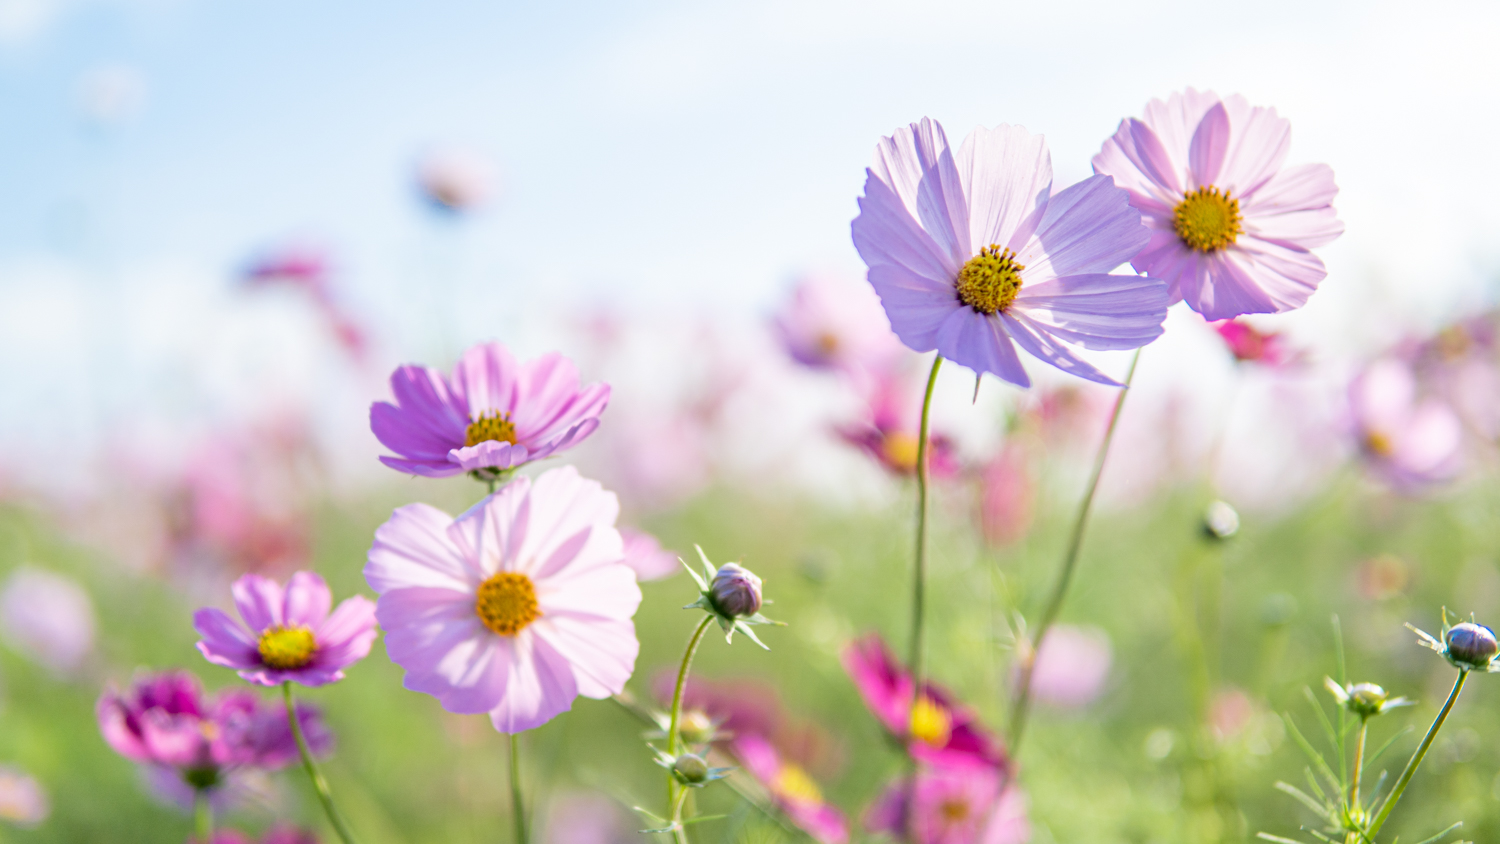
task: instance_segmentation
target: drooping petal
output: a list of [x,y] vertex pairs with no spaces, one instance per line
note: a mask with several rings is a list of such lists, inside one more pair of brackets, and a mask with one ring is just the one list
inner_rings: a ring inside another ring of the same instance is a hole
[[1051,198],[1034,235],[1018,252],[1017,259],[1026,268],[1022,276],[1027,285],[1058,277],[1109,272],[1130,260],[1149,242],[1152,233],[1142,224],[1140,211],[1130,205],[1128,193],[1115,185],[1110,176],[1097,175],[1070,186]]
[[1029,318],[1017,309],[1012,309],[1001,314],[1007,334],[1019,345],[1029,353],[1072,375],[1110,386],[1121,386],[1117,382],[1077,356],[1061,342],[1054,337],[1047,327]]
[[[1012,308],[1026,315],[1033,325],[1043,326],[1054,336],[1090,349],[1110,350],[1133,349],[1151,342],[1162,334],[1167,310],[1167,284],[1160,280],[1142,276],[1101,274],[1060,277],[1034,286],[1026,285]],[[1036,311],[1047,311],[1046,317]]]
[[869,281],[879,295],[894,332],[907,347],[919,352],[930,351],[936,347],[938,330],[944,321],[950,317],[958,303],[956,291],[952,282],[937,282],[894,265],[872,265],[868,272]]
[[939,329],[937,337],[937,350],[947,358],[981,373],[987,372],[1023,388],[1030,386],[1030,380],[1001,321],[999,314],[987,316],[967,307],[960,307],[952,312]]
[[964,261],[983,247],[994,244],[1017,250],[1029,239],[1048,201],[1052,179],[1050,156],[1043,136],[1030,134],[1021,126],[1002,125],[992,129],[976,128],[965,139],[958,152],[956,164],[964,197],[968,198],[969,252]]
[[433,478],[445,478],[460,474],[466,471],[460,466],[452,461],[445,455],[441,462],[409,460],[384,456],[379,457],[380,462],[391,468],[417,476]]
[[231,587],[231,592],[240,615],[252,632],[258,633],[268,628],[284,624],[283,607],[283,588],[273,580],[254,574],[247,574],[238,579]]
[[394,589],[421,586],[429,586],[460,591],[475,589],[481,579],[474,561],[465,558],[460,548],[450,539],[449,530],[455,521],[445,513],[426,504],[411,504],[397,509],[389,520],[377,529],[363,574],[371,588],[380,595]]
[[328,616],[332,601],[331,591],[322,577],[313,572],[299,571],[291,576],[284,591],[284,604],[282,616],[287,626],[304,626],[314,629],[318,628]]

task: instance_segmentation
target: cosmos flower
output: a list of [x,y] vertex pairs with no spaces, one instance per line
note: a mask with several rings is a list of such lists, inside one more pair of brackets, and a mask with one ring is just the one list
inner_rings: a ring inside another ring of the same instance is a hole
[[1279,313],[1303,306],[1327,272],[1312,249],[1333,242],[1344,230],[1331,203],[1337,192],[1331,168],[1323,163],[1282,167],[1290,145],[1290,123],[1270,108],[1252,107],[1238,94],[1221,100],[1215,93],[1189,90],[1147,104],[1144,119],[1126,118],[1092,161],[1096,173],[1112,176],[1125,190],[1151,230],[1150,242],[1131,260],[1134,269],[1164,279],[1170,286],[1171,302],[1184,301],[1208,320],[1224,320],[1248,313]]
[[920,766],[914,781],[905,776],[892,782],[866,813],[865,826],[872,832],[884,832],[915,844],[1022,844],[1030,838],[1024,794],[1014,785],[1007,787],[1006,776],[992,769],[970,766],[924,766]]
[[635,573],[638,581],[643,582],[665,578],[682,571],[677,553],[662,548],[658,540],[651,534],[628,527],[618,528],[624,544],[624,561]]
[[0,635],[17,652],[59,675],[68,675],[77,670],[92,651],[95,633],[95,620],[92,603],[80,585],[68,577],[29,566],[21,566],[11,574],[0,594]]
[[1387,357],[1371,364],[1353,380],[1349,389],[1349,398],[1354,430],[1361,453],[1374,471],[1400,490],[1411,491],[1452,478],[1459,471],[1462,445],[1462,427],[1456,415],[1445,403],[1433,398],[1419,399],[1414,374],[1405,363]]
[[1220,337],[1236,361],[1241,363],[1252,362],[1272,367],[1282,366],[1293,361],[1295,355],[1287,345],[1285,336],[1278,332],[1264,332],[1241,320],[1231,319],[1210,323],[1210,325]]
[[642,597],[631,569],[625,564],[622,539],[614,526],[619,507],[616,497],[568,466],[530,478],[520,477],[455,519],[428,505],[414,504],[400,508],[377,531],[364,574],[379,596],[376,611],[391,659],[406,670],[405,687],[437,697],[446,710],[457,713],[489,713],[496,729],[510,734],[537,727],[569,708],[577,695],[601,699],[620,692],[632,672],[639,647],[631,619]]
[[1034,508],[1034,483],[1026,450],[1013,443],[1007,443],[996,456],[979,470],[979,510],[981,531],[986,541],[996,546],[1004,546],[1023,538],[1031,526]]
[[416,175],[417,188],[434,209],[455,214],[474,211],[490,199],[493,193],[496,179],[495,167],[491,160],[476,150],[458,147],[442,147],[427,152],[418,163]]
[[547,816],[545,841],[551,844],[623,844],[637,840],[639,836],[629,817],[625,815],[614,801],[600,793],[586,792],[569,792],[553,798]]
[[1050,157],[1043,138],[1014,125],[973,131],[957,151],[951,148],[940,124],[925,118],[879,143],[852,228],[854,242],[898,338],[917,352],[936,351],[955,362],[1024,387],[1031,384],[1014,346],[1072,374],[1107,385],[1117,383],[1073,353],[1069,343],[1092,349],[1134,349],[1160,336],[1168,302],[1166,285],[1157,279],[1107,273],[1132,258],[1150,238],[1127,194],[1102,175],[1089,178],[1053,195]]
[[1087,704],[1100,694],[1108,677],[1112,659],[1112,652],[1109,637],[1101,629],[1059,624],[1051,628],[1038,651],[1032,681],[1032,692],[1036,699],[1060,706],[1075,707]]
[[[899,367],[888,367],[871,372],[865,382],[867,406],[866,415],[857,421],[836,426],[835,431],[842,440],[864,451],[895,476],[913,476],[917,467],[920,420],[920,384],[913,380],[909,371]],[[954,476],[960,468],[952,439],[943,433],[929,432],[929,475],[942,478]]]
[[249,287],[285,287],[297,290],[309,298],[335,340],[357,361],[363,361],[368,350],[369,340],[367,331],[342,303],[334,288],[330,263],[322,250],[307,245],[290,244],[257,256],[243,273],[244,282]]
[[887,367],[901,351],[878,299],[867,287],[834,276],[809,276],[798,281],[789,298],[772,318],[772,330],[793,361],[809,368],[838,371],[854,377],[865,371]]
[[313,572],[296,572],[284,587],[269,579],[254,574],[242,576],[231,588],[243,625],[218,608],[202,608],[194,614],[194,626],[203,638],[196,646],[210,663],[236,669],[243,680],[272,687],[289,681],[314,687],[344,679],[343,669],[367,656],[376,636],[374,604],[360,595],[347,598],[330,615],[331,593],[325,581]]
[[594,431],[611,394],[608,385],[593,384],[580,388],[577,370],[570,361],[555,352],[519,365],[503,344],[492,342],[471,347],[460,360],[451,379],[434,369],[410,365],[399,367],[389,379],[397,403],[377,402],[370,409],[371,428],[379,441],[400,457],[380,457],[385,466],[427,477],[445,477],[467,472],[486,478],[497,478],[506,470],[544,458],[581,442]]
[[910,752],[920,760],[951,765],[972,765],[1005,770],[1009,763],[1002,748],[969,711],[957,705],[947,692],[934,684],[926,683],[913,706],[912,678],[896,661],[878,635],[870,634],[850,644],[842,654],[843,665],[870,709],[893,736],[906,743]]
[[24,772],[11,766],[0,765],[0,819],[16,826],[24,828],[34,827],[46,820],[50,813],[50,804],[46,793],[35,779]]
[[822,844],[845,844],[848,839],[847,822],[839,810],[825,802],[818,786],[800,766],[784,760],[772,745],[759,735],[747,734],[732,740],[730,750],[747,772],[767,789],[773,802],[790,821]]

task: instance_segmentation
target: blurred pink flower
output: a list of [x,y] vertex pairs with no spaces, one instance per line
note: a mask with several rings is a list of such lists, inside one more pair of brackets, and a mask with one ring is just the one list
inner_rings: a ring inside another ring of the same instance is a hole
[[1490,311],[1452,323],[1427,340],[1415,345],[1408,356],[1418,379],[1429,392],[1445,401],[1459,416],[1466,428],[1482,440],[1492,441],[1500,436],[1500,335],[1500,312]]
[[367,656],[376,636],[375,605],[363,596],[348,597],[330,615],[331,593],[322,576],[306,571],[295,573],[284,588],[275,581],[250,573],[233,583],[232,591],[243,625],[216,608],[201,608],[194,616],[194,627],[204,638],[197,643],[198,650],[213,664],[236,669],[242,678],[258,685],[277,686],[290,681],[309,686],[320,686],[344,679],[343,669]]
[[1092,702],[1103,689],[1111,667],[1112,653],[1109,637],[1101,629],[1058,624],[1049,631],[1037,655],[1031,690],[1037,700],[1060,706],[1076,707]]
[[893,333],[878,298],[868,286],[831,276],[810,276],[799,280],[788,299],[772,318],[773,332],[791,358],[806,367],[839,371],[857,379],[865,372],[888,368],[904,349]]
[[35,779],[19,769],[5,765],[0,765],[0,819],[23,828],[29,828],[41,824],[50,815],[50,804],[46,793]]
[[434,369],[411,365],[398,367],[389,380],[397,403],[375,402],[370,408],[370,423],[377,440],[400,457],[381,456],[381,463],[398,470],[427,477],[447,477],[467,472],[488,478],[498,477],[502,472],[570,448],[587,438],[597,427],[610,395],[610,386],[598,383],[580,387],[578,373],[572,362],[555,352],[525,363],[518,363],[502,343],[493,342],[473,346],[463,354],[451,378]]
[[1293,362],[1295,355],[1288,346],[1284,335],[1278,332],[1263,332],[1238,318],[1209,323],[1221,338],[1236,361],[1258,363],[1271,367],[1278,367]]
[[646,532],[623,526],[619,528],[624,545],[624,561],[636,574],[637,580],[643,582],[663,579],[683,570],[677,554],[672,551],[663,549],[656,537]]
[[624,844],[637,840],[639,835],[616,803],[601,794],[588,792],[570,792],[555,797],[547,814],[546,839],[550,844]]
[[868,706],[893,737],[906,744],[912,755],[924,762],[951,765],[969,764],[1006,771],[1010,764],[998,740],[990,735],[973,713],[958,705],[947,691],[932,683],[925,683],[913,706],[913,689],[911,676],[896,660],[877,634],[869,634],[851,643],[842,654],[843,665]]
[[1410,491],[1455,477],[1461,467],[1462,428],[1458,418],[1447,405],[1436,399],[1418,397],[1416,378],[1408,365],[1393,358],[1385,358],[1372,363],[1354,379],[1349,388],[1349,398],[1356,437],[1361,453],[1373,470],[1398,489]]
[[736,737],[730,744],[730,751],[740,762],[746,771],[764,786],[770,794],[773,802],[795,825],[821,844],[845,844],[848,839],[847,823],[841,812],[824,800],[821,791],[804,769],[794,763],[783,760],[771,743],[759,735],[747,734]]
[[326,253],[319,249],[301,244],[292,244],[281,247],[255,258],[244,272],[245,285],[252,288],[283,286],[302,291],[311,301],[337,343],[357,361],[363,361],[368,351],[369,341],[367,332],[363,325],[349,313],[334,290],[331,269]]
[[489,200],[494,190],[496,178],[495,166],[491,160],[476,150],[458,147],[442,147],[430,151],[422,156],[417,166],[416,180],[423,197],[439,210],[456,213],[474,211]]
[[319,838],[312,831],[286,824],[279,824],[267,831],[261,839],[261,844],[319,844]]
[[[860,448],[895,475],[913,475],[917,467],[923,385],[913,379],[909,370],[897,366],[872,372],[866,389],[867,415],[858,422],[836,426],[836,432],[845,441]],[[934,477],[951,477],[957,473],[959,466],[953,442],[945,434],[929,431],[929,474]]]
[[1028,454],[1017,444],[1008,442],[993,459],[979,469],[980,488],[979,509],[981,530],[985,539],[993,545],[1004,546],[1023,538],[1030,529],[1034,513],[1034,486]]
[[23,565],[10,575],[0,595],[0,634],[9,646],[24,656],[58,675],[67,675],[76,671],[93,650],[95,631],[95,617],[89,596],[78,583],[63,575]]
[[1235,688],[1225,688],[1215,693],[1209,703],[1208,723],[1215,735],[1221,740],[1230,739],[1240,734],[1250,725],[1256,714],[1257,708],[1253,699],[1245,691]]
[[631,675],[639,648],[632,619],[642,597],[633,572],[624,563],[623,542],[614,526],[619,508],[616,496],[564,466],[531,478],[518,477],[456,519],[430,506],[415,503],[398,509],[376,532],[364,575],[379,596],[376,612],[391,660],[406,669],[405,687],[437,697],[447,711],[459,713],[489,713],[496,730],[510,734],[537,727],[570,708],[577,695],[601,699],[620,692]]
[[1007,784],[1005,774],[990,768],[970,766],[922,766],[918,768],[914,784],[906,775],[891,783],[868,810],[865,819],[866,828],[875,833],[887,833],[913,844],[1023,844],[1031,837],[1024,796],[1017,786]]

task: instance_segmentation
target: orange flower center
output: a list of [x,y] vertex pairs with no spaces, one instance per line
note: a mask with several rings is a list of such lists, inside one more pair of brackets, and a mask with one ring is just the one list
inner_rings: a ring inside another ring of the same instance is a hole
[[1238,200],[1231,197],[1229,193],[1209,185],[1186,194],[1174,210],[1173,227],[1183,242],[1196,251],[1211,252],[1222,249],[1234,243],[1243,230]]
[[514,445],[517,441],[516,430],[509,413],[491,411],[482,414],[467,426],[465,436],[465,447],[471,447],[486,441],[503,441]]
[[952,723],[951,715],[942,707],[923,694],[915,703],[912,710],[910,722],[910,732],[911,736],[931,746],[940,747],[946,745],[951,735]]
[[1022,286],[1021,272],[1026,268],[1015,261],[1015,254],[1008,249],[992,244],[968,261],[959,271],[956,283],[958,297],[962,303],[983,314],[991,315],[1006,309],[1014,302]]
[[288,627],[280,625],[266,629],[260,636],[257,649],[263,663],[268,667],[279,670],[292,670],[304,667],[310,662],[316,648],[314,634],[307,626],[296,626]]
[[541,616],[533,582],[527,575],[514,572],[500,572],[490,577],[479,586],[475,608],[477,614],[486,627],[497,634],[512,637]]

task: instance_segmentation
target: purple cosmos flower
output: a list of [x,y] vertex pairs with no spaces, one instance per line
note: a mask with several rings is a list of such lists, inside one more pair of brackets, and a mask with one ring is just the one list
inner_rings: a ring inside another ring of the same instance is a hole
[[973,131],[955,152],[938,123],[925,118],[879,143],[852,228],[854,241],[898,338],[917,352],[933,350],[980,373],[988,372],[1022,387],[1031,385],[1014,345],[1067,372],[1107,385],[1117,383],[1074,354],[1068,343],[1091,349],[1133,349],[1160,336],[1168,302],[1166,284],[1154,278],[1107,275],[1144,247],[1150,238],[1127,194],[1106,177],[1097,175],[1052,195],[1052,170],[1044,139],[1014,125]]
[[913,705],[912,678],[897,662],[878,635],[870,634],[850,644],[842,654],[843,665],[870,709],[893,736],[906,743],[910,752],[921,761],[953,765],[974,765],[1002,770],[1008,769],[1009,763],[1002,748],[969,711],[957,706],[947,691],[927,682]]
[[737,737],[730,745],[731,751],[749,773],[767,789],[774,803],[790,821],[822,844],[845,844],[848,839],[847,823],[839,810],[825,802],[818,786],[800,766],[782,759],[771,743],[758,735],[748,734]]
[[1017,786],[1006,784],[1004,775],[992,769],[970,766],[948,767],[919,767],[914,783],[907,776],[893,782],[870,808],[864,821],[870,832],[887,832],[913,844],[1023,844],[1031,837],[1024,796]]
[[1418,399],[1416,381],[1410,368],[1404,362],[1387,358],[1371,364],[1351,382],[1349,397],[1355,432],[1361,452],[1374,471],[1399,489],[1412,490],[1452,478],[1459,471],[1462,442],[1462,426],[1456,414],[1439,399]]
[[788,300],[772,318],[772,329],[789,356],[799,364],[813,369],[834,370],[856,377],[863,371],[887,367],[902,351],[892,334],[877,297],[856,282],[832,276],[810,276],[799,281]]
[[510,734],[533,728],[568,710],[577,695],[601,699],[620,692],[632,672],[639,647],[631,619],[642,597],[633,572],[624,562],[623,543],[614,526],[619,507],[616,497],[568,466],[529,479],[521,476],[456,519],[423,503],[403,506],[377,531],[364,574],[379,597],[376,611],[391,659],[406,670],[405,687],[437,697],[445,709],[457,713],[489,713],[496,729]]
[[23,565],[12,573],[0,594],[0,635],[16,651],[59,675],[67,675],[76,671],[93,650],[95,621],[91,600],[81,586],[66,576]]
[[389,379],[397,403],[377,402],[370,409],[371,428],[378,440],[401,457],[380,457],[384,465],[425,477],[446,477],[465,472],[476,473],[476,477],[495,478],[506,470],[544,458],[581,442],[594,431],[610,397],[609,386],[597,383],[580,388],[577,370],[569,360],[554,352],[519,365],[503,344],[492,342],[471,347],[460,360],[451,379],[432,368],[410,365],[399,367]]
[[1332,242],[1344,229],[1331,204],[1337,192],[1331,168],[1321,163],[1282,168],[1290,143],[1290,124],[1270,108],[1252,107],[1239,95],[1223,99],[1212,93],[1192,90],[1148,103],[1144,119],[1127,118],[1093,159],[1094,172],[1111,176],[1130,193],[1131,204],[1140,210],[1151,233],[1150,241],[1131,261],[1136,270],[1163,278],[1170,286],[1171,302],[1184,301],[1210,321],[1251,313],[1279,313],[1303,306],[1327,272],[1311,249]]
[[344,679],[343,668],[366,657],[376,636],[374,603],[359,595],[345,600],[330,615],[331,593],[323,578],[312,572],[296,572],[284,587],[260,575],[244,575],[232,585],[232,593],[244,626],[217,608],[202,608],[194,614],[194,626],[203,638],[196,646],[210,663],[236,669],[246,681],[269,687],[292,681],[307,686],[318,686]]
[[625,564],[635,572],[638,581],[643,582],[666,578],[682,571],[677,553],[662,548],[658,540],[651,534],[628,527],[618,528],[624,544]]
[[50,805],[46,793],[35,779],[18,769],[0,764],[0,819],[23,828],[33,827],[43,822],[50,815]]

